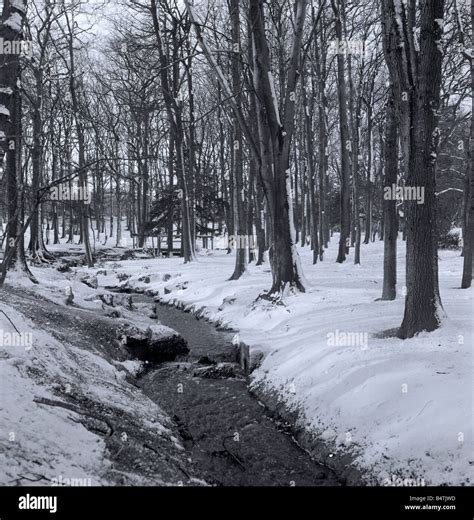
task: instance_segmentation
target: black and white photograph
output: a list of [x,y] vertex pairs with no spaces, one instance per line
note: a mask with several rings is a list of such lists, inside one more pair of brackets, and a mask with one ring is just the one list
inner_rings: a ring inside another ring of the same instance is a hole
[[473,265],[474,231],[473,4],[472,0],[0,0],[0,518],[69,518],[103,497],[120,512],[121,495],[138,504],[132,518],[142,518],[150,505],[224,499],[230,503],[305,501],[369,518],[424,516],[472,519],[474,474]]

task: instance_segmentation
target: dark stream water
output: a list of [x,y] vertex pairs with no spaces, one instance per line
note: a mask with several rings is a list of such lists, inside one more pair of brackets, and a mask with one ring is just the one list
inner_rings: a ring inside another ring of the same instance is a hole
[[[287,427],[271,417],[269,411],[248,392],[246,377],[232,360],[235,356],[231,341],[234,334],[217,330],[213,325],[203,320],[197,320],[193,315],[166,305],[156,304],[156,312],[161,323],[179,332],[188,344],[190,351],[187,357],[179,361],[163,363],[140,378],[139,385],[145,393],[173,418],[178,425],[188,455],[207,483],[230,486],[319,486],[340,484],[335,475],[327,468],[314,461],[293,439]],[[151,297],[136,294],[132,296],[134,303],[155,303]]]

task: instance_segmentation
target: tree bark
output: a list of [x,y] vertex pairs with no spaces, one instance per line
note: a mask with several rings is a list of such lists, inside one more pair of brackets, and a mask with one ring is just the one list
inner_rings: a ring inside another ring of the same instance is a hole
[[[1,53],[0,58],[0,152],[2,161],[6,156],[5,165],[7,188],[7,214],[8,218],[6,244],[0,283],[1,287],[6,277],[7,271],[13,268],[27,275],[32,281],[36,281],[26,263],[23,245],[22,219],[23,215],[23,187],[21,169],[21,143],[22,139],[20,77],[21,77],[20,58],[19,53],[7,54]],[[26,12],[26,2],[11,4],[10,0],[4,0],[0,28],[0,37],[2,41],[11,43],[23,39],[23,28]]]
[[270,214],[271,228],[271,249],[270,254],[273,282],[269,294],[281,294],[289,286],[301,291],[305,291],[296,248],[290,182],[290,148],[295,126],[295,114],[296,88],[299,74],[301,46],[306,8],[306,0],[296,0],[295,5],[295,33],[289,65],[285,99],[283,105],[283,118],[280,119],[275,87],[270,67],[270,57],[264,22],[264,6],[262,0],[250,0],[249,16],[252,28],[253,44],[255,48],[254,59],[254,80],[259,103],[258,114],[259,126],[263,152],[262,159],[266,163],[261,169],[264,188],[267,196],[267,206]]
[[[473,163],[474,155],[474,110],[471,109],[471,118],[470,135],[468,155],[468,182],[469,190],[467,218],[467,222],[465,225],[464,247],[463,270],[461,288],[465,289],[471,287],[473,272],[473,262],[474,256],[473,252],[474,246],[474,167]],[[471,97],[474,96],[474,67],[473,62],[474,58],[471,54],[470,58],[471,80]],[[471,1],[471,28],[474,28],[474,3]],[[472,41],[474,45],[474,32],[472,35]]]
[[[397,201],[392,199],[383,199],[384,225],[384,263],[383,286],[382,300],[392,300],[396,299],[397,266],[396,256],[397,248],[398,224],[397,217]],[[393,89],[390,89],[389,97],[386,109],[386,122],[384,151],[385,155],[384,160],[385,169],[384,182],[384,187],[392,189],[392,186],[397,184],[398,170],[398,136],[394,94]]]
[[[438,282],[437,247],[435,228],[436,217],[435,174],[438,140],[438,111],[440,100],[441,74],[442,59],[441,44],[443,30],[444,0],[421,0],[419,48],[417,53],[415,42],[415,13],[413,7],[390,0],[382,0],[382,17],[384,28],[384,52],[395,92],[403,156],[408,168],[405,185],[418,188],[424,191],[424,203],[420,204],[415,200],[405,201],[407,250],[406,267],[406,281],[407,291],[403,321],[398,332],[400,338],[409,338],[422,331],[432,331],[439,326],[441,307]],[[400,23],[404,30],[400,33]]]
[[[246,256],[247,244],[249,237],[247,237],[247,226],[245,212],[243,173],[243,134],[237,118],[234,113],[233,122],[233,144],[232,148],[233,158],[233,169],[232,173],[234,180],[233,204],[234,210],[234,227],[236,231],[236,252],[234,272],[229,280],[238,280],[246,269]],[[231,60],[232,76],[232,86],[235,102],[240,110],[241,104],[241,97],[240,92],[242,88],[242,84],[240,26],[240,19],[239,0],[230,0],[231,35],[232,39],[232,56]]]
[[[351,144],[349,136],[349,130],[347,108],[347,91],[345,75],[344,56],[338,49],[337,56],[337,69],[339,112],[340,139],[341,145],[341,191],[340,214],[340,224],[341,228],[340,233],[339,248],[336,263],[344,263],[348,250],[348,242],[350,238],[350,230],[351,222],[350,215],[351,211],[350,204],[350,156]],[[343,41],[343,31],[341,7],[340,0],[332,0],[332,5],[335,16],[335,24],[336,38],[338,42]]]

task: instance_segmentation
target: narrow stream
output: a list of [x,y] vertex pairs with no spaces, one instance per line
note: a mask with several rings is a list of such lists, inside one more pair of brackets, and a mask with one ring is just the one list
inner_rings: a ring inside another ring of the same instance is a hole
[[159,322],[179,332],[188,343],[190,350],[189,355],[178,361],[164,363],[142,376],[138,383],[143,392],[171,416],[178,426],[189,457],[204,480],[210,484],[232,486],[313,486],[336,485],[341,484],[331,470],[317,463],[294,441],[288,428],[274,419],[263,405],[249,393],[246,378],[238,365],[233,362],[232,333],[219,331],[211,324],[170,306],[155,303],[152,297],[141,294],[132,294],[133,303],[156,305],[156,312]]

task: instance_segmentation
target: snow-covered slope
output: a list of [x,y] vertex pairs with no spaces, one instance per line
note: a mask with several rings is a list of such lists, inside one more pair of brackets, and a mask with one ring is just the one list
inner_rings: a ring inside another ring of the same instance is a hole
[[[94,352],[92,344],[89,350],[75,346],[73,336],[69,345],[58,341],[47,331],[50,324],[46,323],[40,328],[11,306],[0,303],[0,428],[0,485],[45,485],[57,482],[75,482],[79,485],[97,485],[123,483],[147,484],[148,482],[133,474],[117,474],[110,464],[112,455],[104,440],[104,435],[95,434],[81,423],[95,421],[99,429],[107,430],[111,423],[106,414],[115,411],[114,423],[124,423],[124,416],[131,416],[133,424],[169,445],[171,450],[179,451],[182,447],[169,428],[169,420],[159,407],[126,381],[125,374],[136,372],[138,361],[111,362]],[[114,432],[118,444],[126,445],[129,440],[120,430]],[[154,482],[160,482],[158,473]],[[39,306],[47,303],[38,301]]]

